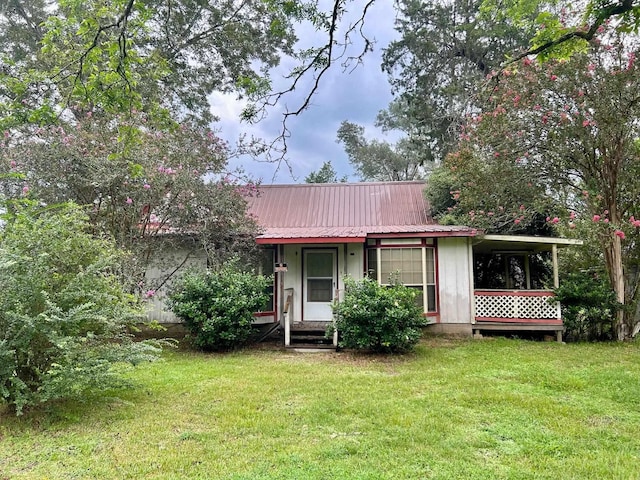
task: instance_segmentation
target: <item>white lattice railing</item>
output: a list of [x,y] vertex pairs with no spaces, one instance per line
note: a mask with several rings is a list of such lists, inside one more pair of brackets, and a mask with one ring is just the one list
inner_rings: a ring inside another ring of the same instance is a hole
[[556,323],[561,322],[560,303],[548,301],[555,295],[550,291],[519,291],[497,290],[476,290],[474,294],[475,308],[475,321],[510,322],[551,322]]

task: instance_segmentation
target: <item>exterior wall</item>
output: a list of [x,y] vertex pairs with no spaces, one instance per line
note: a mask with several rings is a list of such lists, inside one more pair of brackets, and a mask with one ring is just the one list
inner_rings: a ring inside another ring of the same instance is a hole
[[[186,247],[184,248],[176,249],[171,252],[164,251],[162,259],[157,259],[148,269],[146,275],[151,285],[154,281],[162,278],[172,272],[184,259],[187,255],[190,249]],[[161,323],[165,324],[179,323],[180,321],[174,314],[165,308],[165,301],[170,285],[170,281],[160,289],[156,291],[155,295],[147,300],[149,306],[148,315],[149,319]],[[206,256],[204,251],[193,253],[187,261],[183,268],[192,267],[199,267],[206,268]]]
[[442,324],[472,324],[472,317],[471,273],[469,269],[472,261],[468,239],[459,237],[438,238],[437,250],[438,268],[439,321]]

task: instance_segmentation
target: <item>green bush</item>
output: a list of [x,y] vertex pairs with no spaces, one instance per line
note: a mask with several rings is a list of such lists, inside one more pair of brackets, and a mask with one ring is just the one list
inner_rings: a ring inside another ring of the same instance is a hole
[[395,281],[390,286],[382,286],[369,277],[357,281],[347,276],[345,280],[344,300],[332,304],[335,317],[335,327],[340,334],[340,347],[366,350],[376,352],[405,352],[411,350],[420,339],[425,321],[422,310],[416,303],[416,291]]
[[251,325],[254,313],[264,308],[268,301],[269,295],[266,289],[271,283],[270,278],[240,269],[238,260],[226,263],[219,271],[191,271],[182,276],[170,293],[169,298],[170,308],[185,324],[195,345],[203,350],[228,350],[239,347],[247,342],[252,332]]
[[617,301],[614,293],[605,277],[586,272],[576,272],[568,275],[563,279],[559,288],[555,289],[556,299],[561,303],[563,322],[566,328],[566,340],[571,341],[600,341],[613,340],[615,331],[613,327],[617,310],[622,307]]
[[125,291],[114,269],[122,256],[109,241],[94,238],[87,230],[87,219],[78,206],[67,204],[46,208],[25,201],[9,207],[10,214],[3,215],[5,223],[0,232],[0,397],[19,415],[24,408],[51,400],[82,395],[88,390],[107,389],[124,384],[121,373],[124,365],[156,358],[160,351],[156,344],[133,341],[126,329],[139,321],[143,312],[140,302]]

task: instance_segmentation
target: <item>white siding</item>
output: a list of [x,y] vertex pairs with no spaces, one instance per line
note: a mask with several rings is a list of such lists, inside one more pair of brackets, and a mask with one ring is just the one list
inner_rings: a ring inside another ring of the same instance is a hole
[[[183,262],[189,251],[186,247],[183,249],[176,249],[170,253],[165,250],[162,254],[162,259],[159,259],[148,268],[146,275],[149,285],[153,285],[155,280],[161,279],[170,273],[179,265]],[[173,323],[180,322],[173,313],[165,308],[165,299],[172,281],[168,281],[161,289],[157,290],[154,296],[146,300],[149,306],[148,314],[149,320],[154,320],[160,323]],[[182,268],[195,267],[206,268],[206,255],[204,251],[193,253]]]
[[364,244],[360,243],[347,244],[347,262],[345,274],[349,275],[355,279],[360,279],[363,277],[365,268],[364,261]]
[[468,238],[439,238],[437,251],[438,261],[438,286],[440,323],[471,323],[471,291],[469,266],[470,264]]

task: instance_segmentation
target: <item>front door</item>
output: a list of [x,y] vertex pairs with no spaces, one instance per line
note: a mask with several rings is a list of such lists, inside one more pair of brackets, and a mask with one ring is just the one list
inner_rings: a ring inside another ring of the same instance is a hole
[[334,293],[337,285],[337,251],[334,249],[305,249],[303,257],[303,321],[330,321],[332,317],[331,303],[334,297]]

